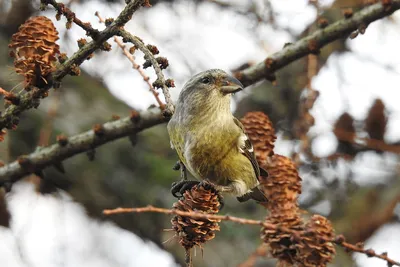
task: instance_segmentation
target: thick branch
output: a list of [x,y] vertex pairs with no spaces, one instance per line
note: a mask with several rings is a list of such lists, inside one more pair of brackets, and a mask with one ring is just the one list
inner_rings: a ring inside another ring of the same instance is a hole
[[[365,28],[372,22],[389,15],[400,8],[400,0],[394,0],[390,1],[383,1],[365,8],[356,13],[350,18],[345,18],[317,31],[310,35],[292,44],[285,46],[285,48],[278,52],[273,54],[263,61],[257,64],[237,73],[236,76],[246,86],[253,84],[268,77],[271,77],[275,71],[308,54],[318,53],[319,49],[337,39],[345,38],[350,34],[358,29]],[[383,2],[390,2],[390,4],[383,4]]]
[[[56,82],[60,82],[70,71],[73,66],[81,65],[83,61],[87,59],[93,52],[101,47],[103,43],[116,34],[121,26],[128,22],[132,15],[140,6],[144,4],[145,0],[136,0],[129,3],[115,20],[114,22],[96,35],[97,37],[92,41],[88,43],[81,48],[72,56],[62,64],[59,65],[50,79]],[[18,105],[10,105],[0,116],[0,130],[4,128],[11,128],[17,123],[19,115],[25,110],[38,107],[40,99],[44,92],[50,89],[49,87],[45,88],[35,88],[21,97],[20,101]],[[56,1],[49,1],[49,4],[56,4]]]
[[77,154],[88,151],[111,141],[138,133],[142,130],[164,122],[166,120],[158,108],[154,108],[141,112],[133,112],[131,116],[115,121],[106,123],[98,126],[94,129],[71,137],[66,141],[51,145],[29,155],[20,157],[18,160],[0,168],[0,186],[8,182],[12,183],[18,180],[25,175],[41,170],[46,167],[59,164],[62,161]]

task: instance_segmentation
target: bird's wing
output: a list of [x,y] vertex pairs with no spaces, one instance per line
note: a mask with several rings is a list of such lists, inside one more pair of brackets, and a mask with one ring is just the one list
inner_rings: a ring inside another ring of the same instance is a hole
[[236,125],[240,128],[242,133],[240,137],[238,138],[240,139],[239,144],[239,151],[249,159],[252,165],[256,175],[257,179],[259,179],[260,174],[263,176],[268,176],[268,175],[267,171],[259,167],[254,151],[253,145],[245,132],[245,130],[242,124],[238,119],[234,117],[234,121]]
[[168,123],[167,127],[170,138],[171,149],[172,148],[173,149],[177,152],[178,156],[182,163],[186,166],[186,161],[183,154],[184,152],[184,139],[179,130],[178,132],[177,129],[174,124],[172,120]]

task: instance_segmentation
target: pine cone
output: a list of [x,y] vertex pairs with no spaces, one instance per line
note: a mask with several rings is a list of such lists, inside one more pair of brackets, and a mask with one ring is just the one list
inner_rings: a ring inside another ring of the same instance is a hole
[[268,208],[272,213],[274,209],[279,208],[276,203],[280,202],[297,203],[297,198],[301,191],[301,179],[297,171],[295,164],[290,159],[286,157],[281,155],[276,154],[272,156],[270,161],[267,165],[263,166],[269,173],[269,177],[265,178],[261,177],[261,187],[264,193],[269,200]]
[[354,134],[355,133],[355,129],[353,123],[354,123],[354,119],[353,118],[349,113],[346,112],[342,114],[335,123],[334,128],[334,134],[338,137],[336,138],[340,139],[340,134],[343,132],[352,133]]
[[13,35],[9,48],[11,48],[10,54],[14,59],[14,65],[17,73],[24,76],[27,85],[43,86],[47,84],[46,77],[53,71],[56,61],[56,57],[59,53],[59,45],[54,42],[59,39],[57,31],[51,20],[43,16],[29,18],[24,24],[22,24],[19,28],[18,32]]
[[[297,201],[298,194],[301,193],[301,179],[298,174],[296,167],[290,159],[281,155],[275,154],[271,158],[269,163],[265,167],[269,174],[267,178],[261,177],[261,187],[269,202],[264,204],[270,212],[265,221],[272,224],[299,231],[303,229],[303,223]],[[277,258],[281,264],[293,264],[296,257],[298,240],[293,234],[280,231],[267,229],[263,227],[261,231],[261,237],[265,243],[269,246],[269,250],[273,257]]]
[[349,155],[355,155],[357,152],[352,143],[351,142],[343,141],[348,139],[353,141],[356,135],[354,125],[354,120],[351,115],[346,112],[345,111],[338,119],[335,123],[333,132],[339,141],[339,144],[337,150],[339,153],[343,153]]
[[[212,220],[194,219],[177,215],[171,221],[173,228],[176,232],[179,239],[179,243],[187,250],[195,246],[199,246],[215,237],[215,231],[220,231],[219,222],[221,220]],[[209,184],[200,184],[195,186],[190,190],[185,191],[183,198],[173,204],[173,208],[178,210],[190,212],[199,212],[209,214],[214,214],[218,213],[220,205],[220,197],[217,191]]]
[[[280,231],[276,230],[267,229],[263,227],[261,230],[261,237],[264,242],[268,245],[268,250],[274,258],[276,258],[282,263],[286,263],[293,264],[297,254],[297,250],[298,238],[294,238],[293,234]],[[300,216],[299,210],[296,203],[287,203],[286,208],[285,205],[281,205],[279,212],[272,213],[266,218],[265,222],[294,230],[298,230],[299,231],[303,229],[303,222]]]
[[385,106],[381,99],[376,99],[374,103],[370,109],[366,120],[365,123],[365,129],[369,135],[370,138],[379,140],[383,140],[386,129],[387,123],[387,118],[385,114]]
[[274,143],[276,138],[275,133],[272,123],[267,115],[262,112],[248,112],[241,120],[241,121],[250,140],[253,145],[257,160],[260,165],[265,165],[269,157],[273,155]]
[[332,240],[334,237],[334,231],[332,226],[329,220],[323,216],[319,215],[313,215],[310,221],[305,225],[305,231],[306,235],[302,238],[302,242],[297,245],[299,252],[297,261],[301,263],[306,267],[325,267],[328,263],[332,261],[333,257],[335,254],[335,247],[332,242],[324,242],[324,240]]

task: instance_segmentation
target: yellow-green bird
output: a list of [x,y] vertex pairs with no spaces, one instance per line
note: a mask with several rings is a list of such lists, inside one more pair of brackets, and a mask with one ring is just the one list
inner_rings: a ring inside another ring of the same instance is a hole
[[[240,121],[233,116],[230,109],[231,95],[243,89],[243,85],[235,78],[229,75],[224,70],[212,69],[200,73],[192,77],[184,86],[180,94],[172,117],[167,126],[172,147],[176,150],[180,160],[195,178],[213,184],[218,191],[232,194],[238,197],[238,201],[245,201],[251,198],[261,202],[266,201],[264,194],[258,189],[260,172],[264,177],[268,175],[265,170],[260,169],[256,160],[252,144],[248,138]],[[183,181],[172,189],[174,196],[179,190],[181,195],[186,187],[199,182]]]

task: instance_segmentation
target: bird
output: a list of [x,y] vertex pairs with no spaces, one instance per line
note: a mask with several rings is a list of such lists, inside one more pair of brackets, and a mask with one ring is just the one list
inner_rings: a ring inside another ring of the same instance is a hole
[[181,91],[175,106],[175,111],[168,123],[167,128],[172,148],[176,150],[181,163],[182,168],[186,169],[199,181],[188,181],[184,175],[181,181],[173,184],[171,191],[177,197],[176,192],[182,193],[199,182],[212,184],[220,192],[234,195],[241,202],[251,199],[261,202],[267,202],[266,198],[259,187],[259,176],[268,176],[267,172],[258,165],[252,144],[245,132],[244,128],[240,121],[234,117],[231,111],[231,101],[232,95],[244,89],[242,82],[220,69],[211,69],[197,74],[188,80]]

